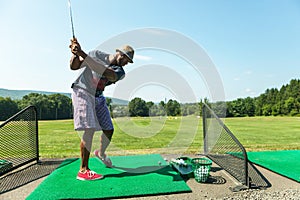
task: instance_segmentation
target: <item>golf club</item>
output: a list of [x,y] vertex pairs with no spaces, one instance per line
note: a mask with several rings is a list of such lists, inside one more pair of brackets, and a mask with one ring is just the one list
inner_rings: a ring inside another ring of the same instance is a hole
[[71,0],[68,0],[69,10],[70,18],[71,22],[72,32],[73,38],[75,38],[74,27],[73,22],[72,11],[71,4]]

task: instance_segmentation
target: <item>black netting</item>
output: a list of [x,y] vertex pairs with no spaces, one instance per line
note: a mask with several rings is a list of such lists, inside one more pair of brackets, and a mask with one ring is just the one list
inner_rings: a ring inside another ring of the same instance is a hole
[[0,175],[4,174],[9,171],[35,160],[38,161],[38,131],[36,114],[36,110],[34,106],[29,106],[12,117],[0,125]]
[[3,193],[13,190],[29,183],[43,177],[48,175],[60,165],[62,161],[60,160],[54,160],[50,161],[41,161],[38,163],[29,164],[23,167],[21,167],[11,173],[8,173],[0,177],[0,194]]
[[203,119],[204,141],[204,153],[216,163],[233,176],[237,180],[244,185],[248,187],[266,187],[270,185],[252,164],[248,162],[247,155],[246,151],[242,145],[232,133],[226,126],[210,108],[205,104],[203,106]]

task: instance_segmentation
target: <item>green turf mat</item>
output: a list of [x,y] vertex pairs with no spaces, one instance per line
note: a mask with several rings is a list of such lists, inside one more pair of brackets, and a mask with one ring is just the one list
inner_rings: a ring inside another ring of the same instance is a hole
[[253,152],[249,152],[247,153],[248,157],[248,159],[252,162],[268,169],[282,175],[294,180],[298,182],[300,182],[300,150],[287,150],[283,151],[273,151]]
[[164,160],[159,154],[153,154],[149,155],[121,156],[110,157],[115,167],[113,168],[107,168],[96,158],[91,158],[89,164],[91,169],[106,176],[103,180],[87,181],[79,181],[76,178],[80,163],[80,159],[68,159],[63,162],[61,166],[48,176],[27,198],[28,200],[37,199],[78,199],[113,198],[164,194],[186,192],[191,192],[191,190],[178,173],[173,170]]

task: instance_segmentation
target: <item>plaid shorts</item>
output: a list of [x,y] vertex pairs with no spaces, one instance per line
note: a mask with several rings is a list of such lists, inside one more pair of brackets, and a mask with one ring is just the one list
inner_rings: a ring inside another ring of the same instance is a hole
[[72,96],[72,100],[74,111],[73,115],[74,117],[74,126],[75,130],[83,130],[88,128],[90,129],[94,129],[97,131],[101,130],[101,128],[98,122],[95,109],[95,97],[84,90],[80,88],[74,87],[73,90]]
[[96,113],[98,121],[103,130],[112,130],[114,129],[111,118],[109,110],[107,106],[105,97],[101,95],[102,96],[96,97],[95,101],[96,103]]

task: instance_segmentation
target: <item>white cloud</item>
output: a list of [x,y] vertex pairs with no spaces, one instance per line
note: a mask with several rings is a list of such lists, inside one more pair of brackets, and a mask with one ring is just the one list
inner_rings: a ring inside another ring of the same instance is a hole
[[251,75],[253,72],[250,70],[248,70],[244,73],[247,75]]
[[266,74],[265,77],[270,78],[274,78],[276,76],[273,74]]
[[245,91],[247,94],[247,95],[251,96],[255,96],[256,94],[256,92],[249,88],[246,88]]
[[248,87],[245,91],[248,93],[252,92],[253,91],[249,88]]
[[134,58],[135,59],[137,60],[148,61],[152,60],[152,57],[139,55],[135,55]]

